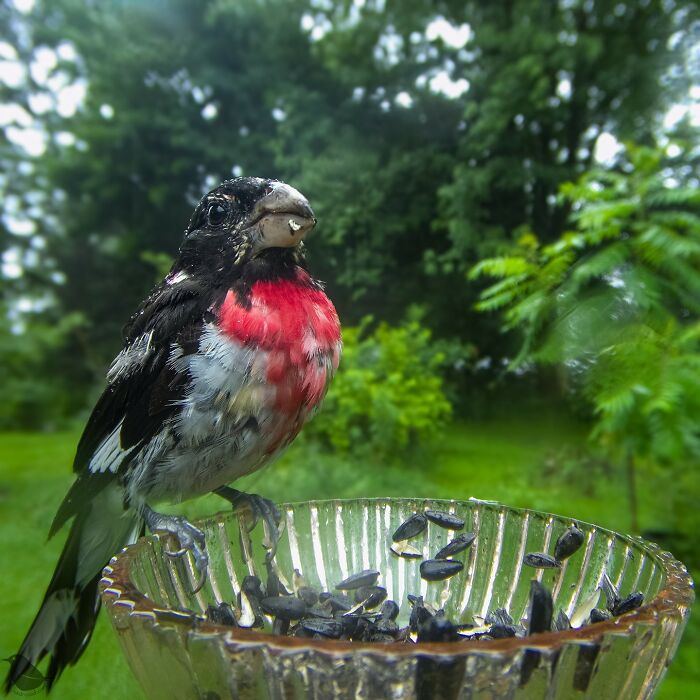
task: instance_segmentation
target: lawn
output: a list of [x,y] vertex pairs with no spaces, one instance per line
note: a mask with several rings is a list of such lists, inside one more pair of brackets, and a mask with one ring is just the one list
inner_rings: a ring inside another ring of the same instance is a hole
[[[560,411],[531,408],[484,422],[455,422],[432,449],[416,453],[402,466],[387,467],[367,460],[358,465],[325,455],[307,445],[295,446],[274,466],[237,484],[278,500],[382,495],[463,498],[472,496],[561,513],[624,531],[630,527],[623,486],[594,473],[565,477],[551,466],[553,454],[562,448],[583,445],[586,429]],[[0,631],[0,658],[14,653],[37,608],[61,546],[61,536],[46,543],[46,533],[55,510],[71,480],[69,466],[77,437],[75,433],[37,434],[0,434],[0,532],[4,550],[0,596],[0,616],[5,622]],[[79,665],[66,671],[52,694],[57,700],[102,697],[135,700],[142,697],[121,655],[120,649],[105,617],[101,616],[93,639]],[[700,625],[692,624],[657,698],[700,697]],[[648,529],[663,527],[668,506],[658,498],[653,484],[646,484],[640,494],[642,526]],[[212,496],[185,505],[181,510],[193,517],[221,510],[224,502]]]

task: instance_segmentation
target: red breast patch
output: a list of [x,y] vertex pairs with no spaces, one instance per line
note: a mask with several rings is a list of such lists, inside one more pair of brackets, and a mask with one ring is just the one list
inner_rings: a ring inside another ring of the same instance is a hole
[[250,308],[245,308],[238,303],[235,293],[229,291],[220,309],[219,324],[222,331],[244,345],[258,349],[267,356],[266,379],[277,388],[275,407],[286,413],[295,413],[305,407],[307,412],[320,401],[332,373],[337,368],[340,336],[340,325],[335,308],[324,292],[309,285],[310,278],[305,271],[299,270],[296,280],[260,281],[253,285],[250,297]]

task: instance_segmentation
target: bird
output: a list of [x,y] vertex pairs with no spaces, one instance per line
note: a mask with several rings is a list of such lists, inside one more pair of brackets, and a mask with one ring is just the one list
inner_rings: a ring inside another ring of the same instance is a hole
[[272,534],[268,555],[273,554],[281,515],[272,502],[256,494],[246,494],[229,486],[237,479],[264,466],[287,447],[319,405],[338,366],[342,347],[339,317],[323,286],[307,270],[303,239],[317,224],[308,200],[297,190],[279,180],[251,177],[230,178],[204,196],[194,210],[171,270],[139,306],[124,328],[124,344],[107,371],[106,386],[90,416],[78,444],[73,466],[76,477],[55,515],[48,537],[70,524],[67,540],[36,616],[12,662],[3,688],[8,691],[49,655],[45,686],[50,689],[66,666],[77,662],[90,640],[100,606],[98,586],[102,570],[114,554],[148,530],[170,532],[181,546],[170,555],[191,554],[202,586],[208,563],[204,533],[181,515],[166,515],[153,508],[159,502],[180,502],[212,491],[266,524]]

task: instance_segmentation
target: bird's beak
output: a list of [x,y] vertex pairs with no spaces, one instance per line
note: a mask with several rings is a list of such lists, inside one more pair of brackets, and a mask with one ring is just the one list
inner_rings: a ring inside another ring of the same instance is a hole
[[271,191],[258,201],[250,215],[244,227],[253,230],[255,246],[258,250],[274,247],[295,247],[316,224],[316,218],[306,198],[299,191],[284,183],[274,181],[271,185]]

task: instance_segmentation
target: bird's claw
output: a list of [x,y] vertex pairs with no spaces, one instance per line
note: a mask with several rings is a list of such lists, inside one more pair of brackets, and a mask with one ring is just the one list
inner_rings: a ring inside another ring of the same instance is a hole
[[191,553],[198,575],[198,579],[192,592],[197,594],[202,588],[206,580],[208,565],[208,556],[206,552],[206,541],[204,533],[193,525],[182,516],[169,516],[157,513],[149,509],[145,513],[146,522],[151,531],[162,530],[174,535],[180,543],[180,548],[176,550],[164,550],[165,554],[173,558],[183,557],[187,552]]
[[275,503],[257,494],[247,494],[228,487],[223,487],[215,492],[230,502],[236,511],[245,511],[250,514],[251,522],[247,532],[251,532],[261,519],[265,529],[265,537],[262,545],[267,549],[266,556],[266,561],[270,561],[275,555],[281,534],[280,527],[282,516]]

